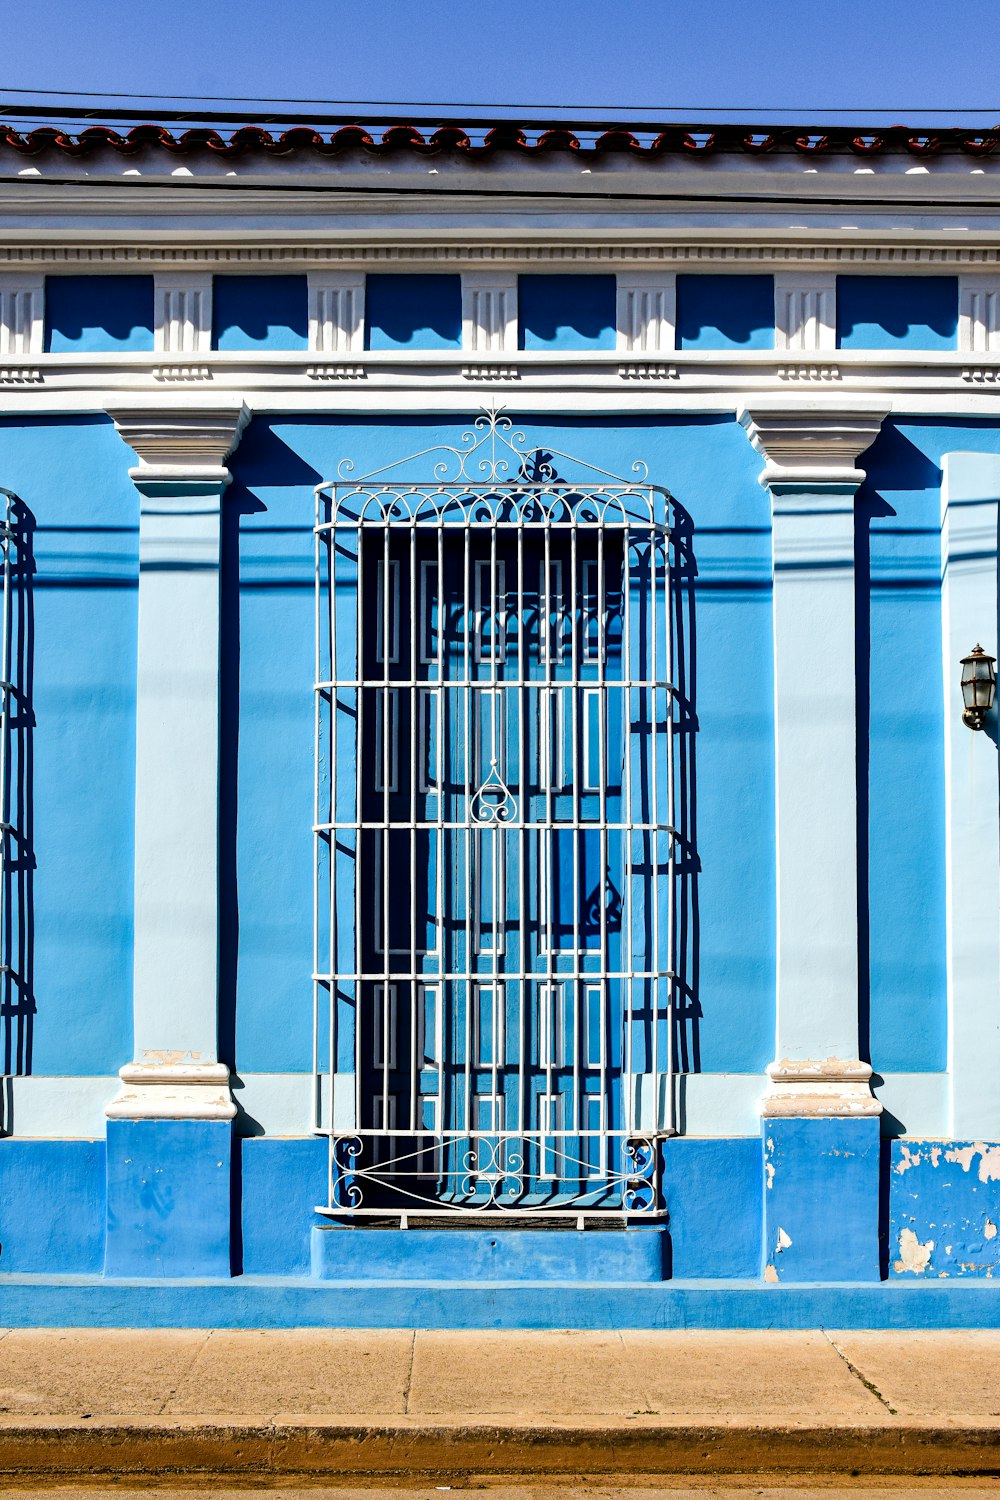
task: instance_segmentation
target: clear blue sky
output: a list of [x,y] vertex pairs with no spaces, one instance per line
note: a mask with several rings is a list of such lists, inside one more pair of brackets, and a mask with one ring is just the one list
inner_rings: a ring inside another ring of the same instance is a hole
[[[684,117],[764,114],[782,107],[804,119],[835,108],[851,112],[838,118],[980,124],[1000,120],[1000,0],[622,0],[132,0],[30,0],[5,27],[0,63],[0,99],[12,88],[137,94],[477,103],[486,106],[512,104],[660,114],[671,109]],[[935,116],[935,110],[961,109],[962,117]]]

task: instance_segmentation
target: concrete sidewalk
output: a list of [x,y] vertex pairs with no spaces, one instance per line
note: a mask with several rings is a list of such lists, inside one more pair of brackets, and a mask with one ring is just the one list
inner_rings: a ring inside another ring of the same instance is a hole
[[612,1473],[736,1473],[989,1474],[1000,1472],[1000,1332],[801,1332],[525,1333],[302,1330],[285,1332],[255,1331],[13,1330],[0,1337],[0,1473],[45,1476],[80,1474],[409,1475]]

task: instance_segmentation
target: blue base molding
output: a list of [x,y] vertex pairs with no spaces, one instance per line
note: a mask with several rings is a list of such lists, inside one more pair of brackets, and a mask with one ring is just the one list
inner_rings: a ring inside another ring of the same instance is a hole
[[312,1229],[312,1274],[323,1281],[381,1281],[418,1279],[424,1282],[532,1283],[556,1281],[578,1285],[606,1280],[612,1283],[661,1282],[667,1271],[667,1236],[663,1226],[638,1227],[615,1231],[559,1229],[527,1231],[503,1227],[493,1230],[471,1227],[445,1229],[367,1230],[354,1225],[347,1227],[324,1226]]
[[1000,1282],[867,1283],[785,1284],[689,1282],[582,1285],[556,1282],[479,1284],[382,1281],[323,1284],[308,1278],[237,1277],[232,1279],[132,1280],[75,1276],[55,1277],[0,1275],[0,1327],[273,1328],[307,1327],[481,1329],[803,1329],[819,1327],[889,1329],[1000,1328]]

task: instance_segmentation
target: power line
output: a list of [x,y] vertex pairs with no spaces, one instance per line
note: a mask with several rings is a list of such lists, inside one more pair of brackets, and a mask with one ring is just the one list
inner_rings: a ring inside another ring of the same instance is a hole
[[638,114],[715,112],[733,114],[801,115],[806,114],[841,115],[912,113],[925,113],[954,116],[1000,113],[1000,105],[966,106],[962,108],[929,104],[877,106],[865,105],[846,106],[806,105],[799,106],[674,104],[644,105],[600,104],[561,104],[530,102],[504,102],[489,106],[481,101],[431,100],[340,100],[314,98],[190,95],[16,88],[0,85],[0,94],[51,98],[161,101],[169,103],[237,104],[356,107],[368,109],[488,109],[606,113],[610,112]]

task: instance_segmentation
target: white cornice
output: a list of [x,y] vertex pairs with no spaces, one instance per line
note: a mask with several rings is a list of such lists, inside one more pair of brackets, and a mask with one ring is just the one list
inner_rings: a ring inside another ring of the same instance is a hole
[[783,351],[671,351],[669,357],[651,361],[645,354],[617,350],[585,353],[514,351],[500,359],[467,351],[362,351],[338,355],[305,351],[207,352],[195,363],[184,353],[45,354],[0,362],[0,414],[51,414],[110,410],[129,419],[136,433],[149,413],[205,413],[217,408],[222,423],[234,422],[244,399],[257,411],[466,411],[494,398],[523,410],[558,411],[732,412],[739,409],[889,410],[913,414],[996,415],[1000,355],[829,350],[814,355]]
[[288,229],[248,232],[236,242],[186,227],[182,244],[146,233],[129,237],[107,231],[75,235],[69,244],[63,231],[40,237],[37,224],[28,232],[6,231],[0,243],[0,271],[22,267],[63,272],[104,271],[109,267],[155,269],[293,268],[304,273],[312,268],[448,266],[456,270],[494,265],[623,268],[671,271],[702,267],[718,270],[863,267],[872,272],[928,274],[1000,268],[1000,231],[969,244],[938,236],[923,244],[876,237],[858,243],[845,236],[833,243],[807,239],[752,238],[744,227],[730,237],[685,242],[685,235],[611,239],[603,229],[599,240],[583,232],[560,243],[554,232],[541,244],[528,232],[510,232],[478,243],[466,233],[444,238],[438,229],[435,243],[419,243],[412,234],[404,243],[386,231],[355,244],[341,225],[336,236],[288,238]]

